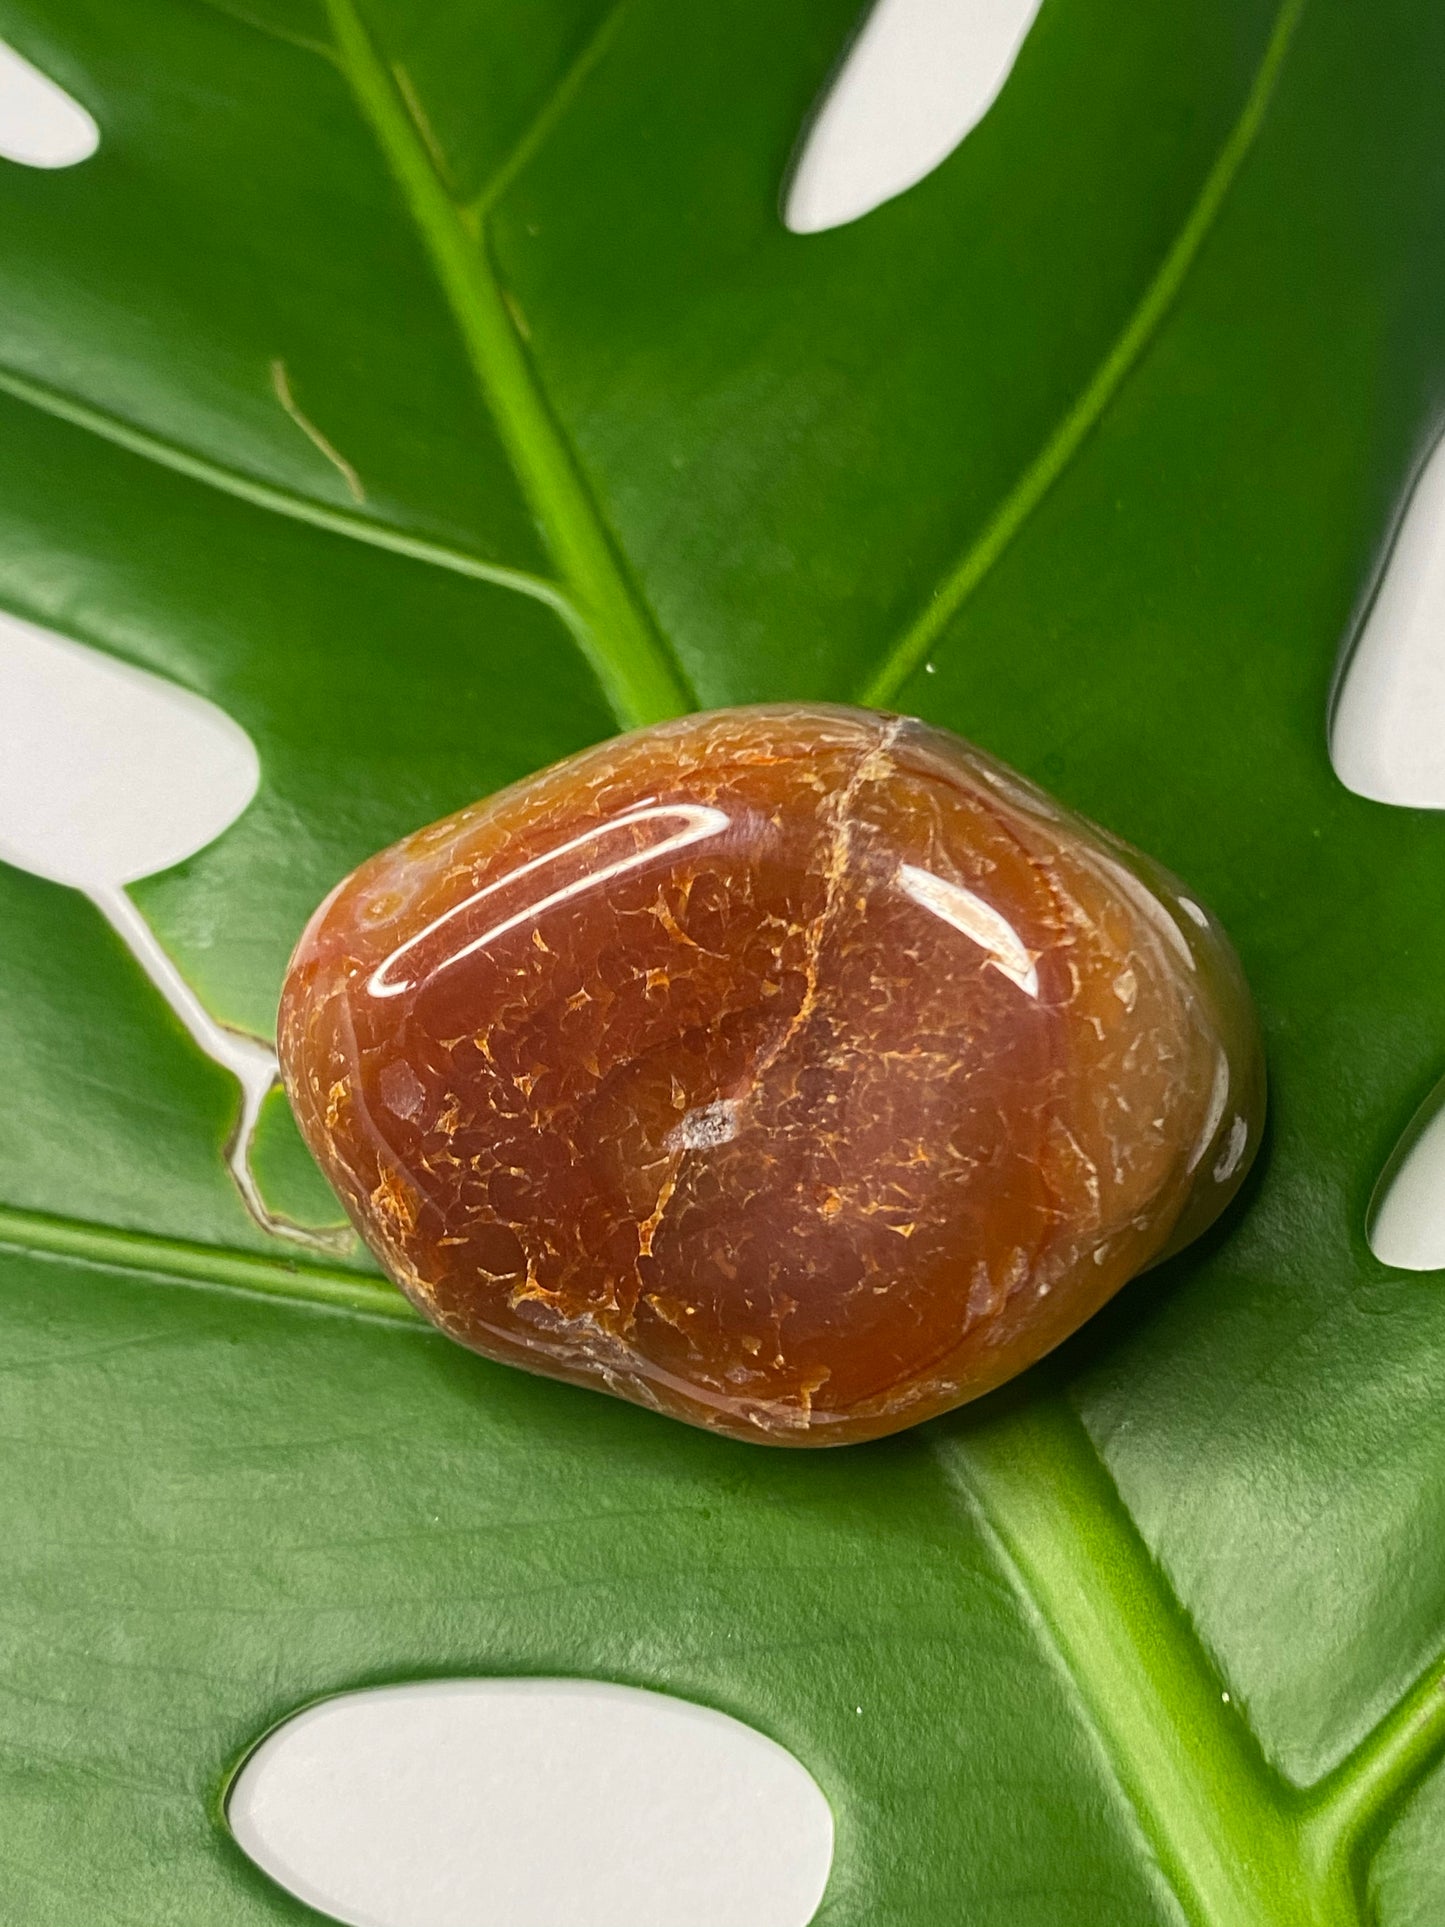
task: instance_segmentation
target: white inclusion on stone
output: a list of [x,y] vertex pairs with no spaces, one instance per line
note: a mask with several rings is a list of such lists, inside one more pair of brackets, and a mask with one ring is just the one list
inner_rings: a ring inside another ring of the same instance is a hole
[[785,196],[784,223],[796,234],[814,233],[849,223],[928,177],[980,122],[1004,85],[1036,15],[1040,0],[878,0],[832,80],[810,125]]
[[125,943],[200,1049],[237,1079],[242,1111],[227,1154],[228,1167],[250,1212],[271,1232],[310,1244],[334,1242],[271,1217],[249,1170],[249,1149],[262,1104],[278,1077],[270,1045],[217,1023],[187,983],[124,888],[127,884],[169,868],[207,846],[245,810],[259,785],[259,759],[247,733],[215,705],[167,680],[0,611],[0,861],[86,894]]
[[1207,929],[1209,925],[1209,919],[1207,914],[1198,903],[1181,895],[1178,899],[1180,907],[1191,920],[1200,928]]
[[91,114],[72,97],[8,45],[0,41],[0,157],[32,168],[52,170],[70,167],[92,156],[99,144],[99,130]]
[[1372,1251],[1382,1263],[1402,1270],[1429,1271],[1445,1269],[1445,1088],[1437,1088],[1411,1122],[1385,1170],[1370,1208],[1366,1235]]
[[383,1102],[388,1110],[406,1122],[415,1120],[424,1107],[426,1098],[425,1087],[409,1064],[399,1060],[386,1066],[380,1075],[378,1083]]
[[737,1118],[738,1106],[735,1100],[722,1100],[689,1111],[669,1137],[667,1148],[693,1150],[716,1148],[733,1140],[738,1132]]
[[832,1815],[812,1776],[782,1746],[733,1718],[680,1699],[594,1680],[458,1679],[367,1689],[311,1706],[268,1735],[242,1767],[227,1803],[230,1829],[250,1858],[296,1898],[353,1927],[751,1927],[806,1927],[822,1899],[834,1851]]
[[1221,1051],[1216,1058],[1209,1099],[1204,1123],[1186,1166],[1186,1173],[1192,1173],[1198,1166],[1216,1135],[1228,1100],[1230,1079],[1228,1059]]
[[896,879],[906,895],[953,927],[987,953],[987,961],[1029,997],[1037,1000],[1039,985],[1035,959],[1011,924],[993,907],[969,889],[911,864],[900,864]]
[[1414,486],[1372,602],[1337,691],[1330,728],[1330,755],[1337,776],[1348,789],[1382,803],[1421,808],[1445,808],[1445,441],[1437,444]]

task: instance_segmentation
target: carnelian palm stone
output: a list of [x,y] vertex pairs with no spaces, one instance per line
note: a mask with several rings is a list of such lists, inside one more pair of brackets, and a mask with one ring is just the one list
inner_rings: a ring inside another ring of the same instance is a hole
[[281,1048],[287,1087],[306,1138],[374,1254],[415,1304],[450,1336],[492,1358],[601,1390],[738,1438],[796,1445],[844,1444],[896,1431],[993,1388],[1058,1344],[1135,1274],[1203,1229],[1236,1190],[1258,1142],[1264,1092],[1256,1030],[1241,972],[1220,929],[1171,876],[959,739],[916,721],[840,707],[765,706],[689,716],[601,745],[409,837],[363,864],[322,904],[300,942],[283,993]]

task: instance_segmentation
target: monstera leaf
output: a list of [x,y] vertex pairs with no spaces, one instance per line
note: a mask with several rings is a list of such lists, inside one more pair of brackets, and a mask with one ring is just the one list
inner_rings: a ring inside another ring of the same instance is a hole
[[[361,1259],[277,1239],[247,1207],[226,1164],[241,1101],[89,899],[55,880],[1,867],[1,1407],[0,1876],[7,1922],[262,1923],[306,1913],[244,1860],[218,1814],[227,1771],[270,1722],[309,1699],[372,1682],[451,1674],[581,1674],[686,1694],[788,1745],[829,1794],[839,1840],[823,1921],[950,1927],[1281,1927],[1445,1920],[1445,1295],[1438,1276],[1389,1272],[1364,1241],[1371,1187],[1445,1060],[1445,825],[1347,792],[1325,752],[1329,691],[1445,385],[1445,13],[1404,0],[1045,1],[997,104],[938,171],[852,226],[793,235],[777,214],[795,144],[853,27],[854,0],[623,0],[2,0],[4,38],[95,118],[101,145],[83,164],[43,172],[0,161],[0,606],[205,697],[258,746],[260,791],[229,830],[127,897],[215,1024],[265,1040],[288,950],[313,904],[357,858],[406,830],[625,724],[694,705],[797,696],[889,703],[961,730],[1186,875],[1225,917],[1259,992],[1272,1057],[1273,1137],[1250,1193],[1218,1235],[1140,1283],[1059,1358],[985,1405],[883,1445],[812,1457],[741,1448],[479,1362],[419,1326]],[[305,1190],[278,1118],[257,1182]]]

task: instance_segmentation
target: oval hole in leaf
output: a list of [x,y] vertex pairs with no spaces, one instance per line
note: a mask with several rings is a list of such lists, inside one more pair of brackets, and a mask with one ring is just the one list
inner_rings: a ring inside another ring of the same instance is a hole
[[1037,13],[1040,0],[878,0],[828,88],[809,128],[785,196],[784,221],[796,233],[816,233],[850,222],[923,180],[947,158],[983,117],[1005,83]]
[[9,614],[0,614],[0,857],[15,866],[86,891],[111,889],[167,868],[206,846],[246,809],[259,783],[259,761],[248,735],[215,705],[175,684]]
[[1445,808],[1445,441],[1439,441],[1414,485],[1374,598],[1350,658],[1336,698],[1330,733],[1330,757],[1338,777],[1350,790],[1374,800],[1408,807]]
[[90,158],[99,145],[99,130],[90,112],[8,45],[0,41],[0,157],[37,169],[63,169]]
[[806,1927],[821,1899],[832,1857],[832,1814],[811,1775],[777,1743],[726,1715],[674,1697],[598,1681],[457,1679],[355,1691],[309,1707],[269,1734],[243,1764],[226,1808],[234,1837],[254,1862],[297,1898],[355,1927],[716,1927]]
[[1444,1082],[1433,1091],[1411,1121],[1377,1184],[1367,1220],[1367,1238],[1374,1255],[1384,1264],[1401,1270],[1428,1271],[1445,1269],[1445,1086]]
[[214,704],[168,680],[0,611],[0,861],[85,892],[114,928],[201,1049],[235,1077],[241,1088],[241,1112],[226,1155],[228,1167],[253,1218],[276,1235],[328,1249],[345,1247],[351,1234],[299,1228],[270,1213],[248,1163],[252,1135],[278,1071],[270,1043],[225,1028],[205,1008],[124,889],[125,884],[170,867],[208,845],[244,811],[259,787],[259,758],[247,733]]

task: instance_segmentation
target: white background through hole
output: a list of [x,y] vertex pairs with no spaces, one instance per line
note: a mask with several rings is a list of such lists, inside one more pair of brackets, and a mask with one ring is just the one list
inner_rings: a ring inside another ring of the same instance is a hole
[[[1331,719],[1330,754],[1336,773],[1348,788],[1372,800],[1405,807],[1445,810],[1445,440],[1434,447],[1413,488],[1371,606],[1346,669]],[[1395,1268],[1420,1271],[1445,1269],[1445,1089],[1436,1091],[1407,1129],[1371,1207],[1367,1238],[1377,1259]]]
[[1445,809],[1445,442],[1442,438],[1426,464],[1412,494],[1380,584],[1340,688],[1331,727],[1331,756],[1339,780],[1356,793],[1388,804]]
[[1373,1254],[1387,1265],[1406,1270],[1445,1270],[1445,1089],[1437,1089],[1405,1132],[1403,1151],[1372,1206],[1368,1237]]
[[946,159],[984,115],[1006,81],[1041,0],[878,0],[830,88],[809,133],[785,200],[785,222],[796,233],[812,233],[848,223],[921,181]]
[[40,169],[66,168],[87,159],[99,145],[99,133],[92,115],[61,88],[4,43],[0,41],[0,158]]
[[0,859],[86,891],[116,887],[170,867],[208,844],[245,809],[260,779],[257,755],[247,734],[217,707],[175,684],[14,616],[0,613]]
[[199,1047],[238,1079],[242,1111],[226,1161],[251,1215],[279,1235],[317,1241],[270,1217],[249,1170],[248,1151],[257,1116],[277,1074],[271,1045],[224,1028],[203,1006],[124,889],[125,884],[173,866],[208,845],[244,811],[259,785],[259,759],[247,733],[215,705],[169,681],[20,618],[0,611],[0,861],[85,892],[129,948]]
[[460,1680],[410,1684],[346,1694],[305,1710],[265,1739],[244,1765],[227,1806],[232,1831],[247,1854],[291,1893],[354,1927],[806,1927],[821,1899],[832,1857],[832,1815],[814,1780],[791,1755],[762,1734],[720,1713],[662,1695],[594,1680]]

